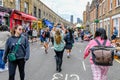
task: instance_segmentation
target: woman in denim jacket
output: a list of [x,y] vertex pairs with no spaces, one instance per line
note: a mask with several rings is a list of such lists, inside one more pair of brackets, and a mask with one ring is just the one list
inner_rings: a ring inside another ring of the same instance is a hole
[[[15,80],[15,74],[17,66],[18,66],[20,74],[20,80],[24,80],[25,74],[24,70],[25,68],[25,63],[27,59],[28,61],[30,52],[28,38],[22,35],[22,33],[23,27],[20,25],[18,25],[14,27],[12,31],[12,36],[9,38],[8,39],[6,43],[4,55],[3,59],[5,63],[6,63],[8,59],[9,73],[9,80]],[[17,43],[20,38],[21,38],[21,40],[19,44],[18,45],[19,47],[17,51],[15,52],[17,53],[13,53],[16,55],[16,60],[14,61],[10,61],[8,58],[8,54],[13,51],[13,50],[15,47]]]

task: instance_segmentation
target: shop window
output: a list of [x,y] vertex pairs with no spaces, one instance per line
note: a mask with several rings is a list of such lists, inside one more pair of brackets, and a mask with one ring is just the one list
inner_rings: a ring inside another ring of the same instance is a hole
[[3,6],[3,0],[0,0],[0,6]]
[[112,10],[112,8],[113,4],[112,6],[113,0],[110,0],[110,10]]
[[34,5],[34,16],[37,17],[37,9]]
[[16,0],[16,10],[19,10],[20,12],[20,0]]
[[26,2],[24,2],[24,12],[28,14],[28,3]]
[[117,7],[120,6],[120,0],[116,0],[117,6]]
[[40,19],[41,17],[41,9],[39,9],[39,15],[38,15]]

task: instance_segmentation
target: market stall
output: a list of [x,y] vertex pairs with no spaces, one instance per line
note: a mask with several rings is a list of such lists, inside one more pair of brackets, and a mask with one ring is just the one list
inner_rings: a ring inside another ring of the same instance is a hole
[[26,29],[27,27],[31,28],[31,23],[35,20],[37,20],[37,18],[33,16],[19,11],[15,10],[14,9],[10,17],[10,29],[16,25],[18,24],[23,25]]

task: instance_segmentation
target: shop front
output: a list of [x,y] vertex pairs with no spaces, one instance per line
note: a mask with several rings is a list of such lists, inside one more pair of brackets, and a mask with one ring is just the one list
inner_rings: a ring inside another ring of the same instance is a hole
[[10,18],[10,29],[13,29],[11,28],[17,25],[17,24],[21,25],[25,28],[31,28],[31,23],[35,20],[37,20],[37,18],[28,14],[15,10],[12,12],[12,14]]

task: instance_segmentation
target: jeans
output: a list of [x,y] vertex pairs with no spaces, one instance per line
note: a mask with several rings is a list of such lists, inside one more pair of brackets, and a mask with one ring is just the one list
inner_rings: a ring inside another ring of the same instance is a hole
[[81,35],[81,39],[84,40],[84,35]]
[[0,68],[3,69],[5,68],[5,64],[2,59],[4,52],[4,50],[0,49]]
[[24,80],[25,74],[24,70],[25,66],[25,60],[23,59],[19,59],[21,60],[12,61],[14,62],[9,62],[9,66],[8,64],[9,68],[9,80],[16,80],[14,79],[15,77],[16,67],[18,66],[19,71],[20,75],[20,80]]
[[61,68],[62,64],[63,60],[62,61],[63,55],[64,50],[60,51],[58,51],[54,50],[56,54],[56,68],[62,69]]
[[116,37],[116,35],[112,35],[111,39],[114,40]]

